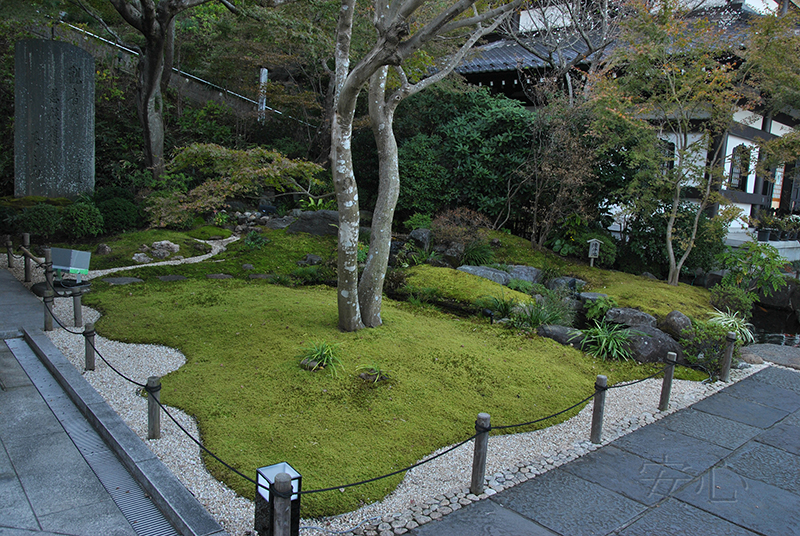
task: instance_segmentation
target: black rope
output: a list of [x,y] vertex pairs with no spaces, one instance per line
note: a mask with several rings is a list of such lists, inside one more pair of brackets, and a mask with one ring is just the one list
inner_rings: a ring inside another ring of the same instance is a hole
[[527,422],[518,424],[497,426],[492,426],[491,429],[500,430],[526,426],[538,423],[552,418],[558,416],[571,410],[588,401],[594,397],[594,393],[573,405],[565,409],[551,415],[542,418]]
[[615,389],[629,386],[637,384],[653,378],[665,372],[669,365],[666,366],[654,373],[649,376],[642,379],[632,381],[618,384],[608,387],[608,389]]
[[147,385],[136,381],[130,378],[115,368],[102,354],[91,339],[87,338],[91,347],[92,347],[96,354],[111,370],[130,383],[131,383],[142,389],[147,390]]
[[82,332],[73,331],[66,327],[54,313],[54,312],[46,300],[45,303],[46,308],[50,315],[56,322],[60,327],[69,333],[75,335],[82,335]]

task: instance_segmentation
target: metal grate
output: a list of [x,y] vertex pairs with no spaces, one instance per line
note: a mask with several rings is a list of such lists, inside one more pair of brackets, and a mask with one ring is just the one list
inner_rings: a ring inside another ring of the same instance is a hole
[[175,536],[179,534],[145,493],[113,452],[70,400],[25,341],[21,339],[11,339],[5,341],[43,398],[122,513],[139,536]]

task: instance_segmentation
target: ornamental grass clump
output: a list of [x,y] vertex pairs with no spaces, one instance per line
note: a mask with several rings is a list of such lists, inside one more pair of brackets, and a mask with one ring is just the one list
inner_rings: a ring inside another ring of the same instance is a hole
[[581,349],[589,354],[604,360],[610,360],[625,361],[632,360],[630,341],[631,336],[638,333],[619,324],[614,324],[603,321],[600,322],[596,321],[594,326],[580,331],[584,338],[581,344]]
[[333,376],[338,376],[337,368],[344,368],[340,358],[340,350],[339,345],[325,342],[312,342],[308,347],[304,349],[299,356],[301,366],[307,370],[314,371],[325,369],[329,369]]
[[739,312],[731,312],[728,308],[727,312],[723,312],[715,308],[715,313],[713,313],[707,322],[721,326],[727,330],[736,334],[738,339],[743,345],[747,345],[755,343],[755,338],[753,332],[754,326],[743,317],[739,315]]

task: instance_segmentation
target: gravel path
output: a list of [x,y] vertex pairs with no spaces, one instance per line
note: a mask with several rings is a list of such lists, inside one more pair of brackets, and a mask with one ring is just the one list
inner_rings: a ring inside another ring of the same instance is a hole
[[[303,520],[300,524],[332,530],[349,530],[362,523],[358,532],[367,535],[386,536],[403,533],[410,529],[549,470],[597,448],[588,441],[592,408],[591,401],[578,415],[563,423],[536,432],[490,437],[486,492],[477,498],[468,493],[472,459],[472,442],[409,472],[397,489],[383,500],[347,514],[320,520]],[[254,510],[252,502],[237,495],[207,473],[201,459],[199,447],[183,434],[169,418],[162,417],[162,439],[147,441],[147,405],[134,386],[115,374],[98,357],[96,371],[83,372],[84,377],[104,396],[125,421],[180,479],[232,536],[244,536],[252,533]],[[661,381],[654,378],[628,387],[608,390],[606,399],[603,439],[605,443],[702,399],[727,385],[720,382],[712,384],[675,380],[668,412],[657,412]],[[143,384],[150,375],[163,375],[180,367],[186,360],[178,350],[160,346],[120,343],[97,336],[96,347],[121,372]],[[60,329],[47,333],[53,342],[78,369],[83,371],[84,339]],[[72,299],[55,299],[55,314],[63,321],[70,322],[72,317]],[[170,409],[171,414],[195,437],[199,436],[194,420],[180,410]],[[744,370],[732,370],[732,379],[736,381],[769,365],[756,365]],[[97,322],[99,312],[83,306],[83,322]],[[304,535],[323,534],[320,530],[310,528],[301,530]],[[43,280],[41,273],[36,273],[33,280]],[[95,278],[110,272],[89,274]]]

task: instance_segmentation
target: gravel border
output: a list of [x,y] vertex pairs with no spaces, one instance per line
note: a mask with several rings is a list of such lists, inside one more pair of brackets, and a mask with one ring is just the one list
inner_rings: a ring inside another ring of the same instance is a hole
[[[367,536],[398,535],[559,466],[598,448],[588,440],[593,405],[591,400],[578,415],[560,424],[532,432],[490,437],[486,473],[486,491],[479,496],[471,495],[466,487],[470,481],[473,446],[472,441],[420,467],[408,471],[400,485],[381,502],[370,504],[356,511],[325,519],[301,520],[301,533],[309,535],[336,531]],[[200,456],[200,449],[167,417],[162,418],[162,438],[147,440],[147,403],[134,386],[121,378],[98,358],[95,371],[84,371],[84,339],[59,328],[46,334],[132,429],[182,482],[232,536],[253,535],[254,503],[238,495],[207,472]],[[631,386],[607,391],[603,428],[603,445],[698,401],[729,385],[721,382],[709,384],[679,380],[673,382],[669,411],[657,412],[662,380],[651,379]],[[163,375],[184,365],[185,357],[177,350],[163,346],[121,343],[96,336],[95,346],[120,372],[144,384],[148,376]],[[69,326],[73,317],[72,300],[56,298],[54,307],[55,315]],[[179,409],[170,408],[170,413],[195,437],[199,437],[195,421]],[[732,381],[737,381],[764,368],[766,364],[730,372]],[[84,322],[96,322],[101,315],[85,305],[82,310]],[[203,255],[203,259],[195,258],[156,264],[173,264],[203,260],[211,255]],[[36,269],[29,285],[43,280],[42,271]],[[17,262],[13,272],[22,280],[21,262]],[[106,275],[112,271],[90,272],[90,278]],[[7,268],[6,257],[2,255],[1,266]]]

